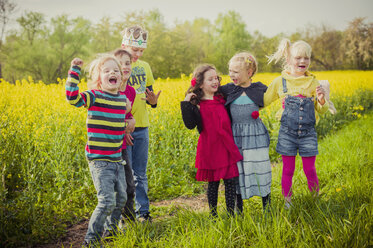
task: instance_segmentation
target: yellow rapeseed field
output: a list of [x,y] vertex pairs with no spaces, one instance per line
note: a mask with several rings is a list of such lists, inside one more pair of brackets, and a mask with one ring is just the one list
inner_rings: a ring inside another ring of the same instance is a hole
[[[87,111],[83,108],[78,109],[68,104],[65,99],[64,79],[58,79],[58,84],[45,84],[41,82],[36,82],[30,77],[11,84],[1,79],[0,86],[0,106],[1,110],[0,119],[2,144],[7,143],[8,138],[15,135],[24,142],[47,152],[62,148],[67,139],[80,145],[82,151],[86,140],[85,121]],[[149,110],[151,121],[151,149],[160,150],[171,148],[182,139],[190,140],[191,149],[199,133],[186,130],[181,120],[180,103],[184,98],[185,92],[188,88],[190,83],[190,76],[182,75],[179,79],[157,79],[154,85],[155,91],[162,90],[157,108]],[[355,91],[364,89],[373,91],[373,71],[333,71],[331,72],[315,72],[317,79],[327,79],[331,84],[331,98],[347,100]],[[260,73],[255,76],[254,81],[260,81],[268,85],[280,73]],[[261,111],[261,117],[265,122],[267,118],[272,118],[279,105],[274,104]],[[363,107],[358,104],[351,107],[358,117]],[[82,90],[86,90],[86,83],[83,79],[80,86]],[[229,76],[223,76],[222,84],[229,82]],[[6,153],[5,146],[1,146],[0,155]],[[172,135],[170,134],[169,129],[173,129]],[[38,157],[38,161],[45,159]],[[162,149],[158,146],[162,143]]]
[[[48,140],[56,136],[53,132],[61,133],[59,129],[67,132],[73,137],[81,142],[85,142],[85,124],[86,112],[83,108],[77,109],[69,105],[65,100],[64,79],[58,79],[59,84],[51,84],[47,85],[42,82],[34,82],[31,77],[18,81],[13,85],[1,79],[0,88],[0,109],[1,137],[5,140],[16,131],[30,138],[29,142],[33,142],[36,146],[48,146]],[[150,110],[151,120],[153,132],[160,133],[172,127],[176,124],[176,120],[180,118],[180,101],[183,100],[185,92],[189,86],[191,78],[182,74],[181,78],[175,79],[157,79],[154,85],[155,91],[162,90],[159,100],[158,108]],[[331,72],[316,72],[315,74],[318,79],[327,79],[331,84],[331,98],[347,98],[359,89],[373,90],[373,71],[333,71]],[[254,81],[260,81],[268,85],[276,77],[281,74],[275,73],[260,73],[254,77]],[[274,104],[263,111],[262,118],[275,110],[278,107]],[[229,76],[223,76],[222,84],[229,82]],[[82,90],[86,90],[86,82],[83,80],[80,85]],[[180,121],[175,128],[183,128]],[[350,106],[356,109],[362,107],[356,106]],[[1,149],[0,154],[6,152]]]

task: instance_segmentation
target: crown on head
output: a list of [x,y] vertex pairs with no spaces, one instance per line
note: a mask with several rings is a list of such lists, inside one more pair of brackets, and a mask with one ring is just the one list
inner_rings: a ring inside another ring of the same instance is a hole
[[147,46],[147,38],[145,41],[143,38],[143,33],[141,30],[139,36],[136,40],[134,37],[134,33],[135,29],[132,28],[128,30],[128,28],[126,28],[123,35],[122,44],[125,45],[141,48],[146,48]]

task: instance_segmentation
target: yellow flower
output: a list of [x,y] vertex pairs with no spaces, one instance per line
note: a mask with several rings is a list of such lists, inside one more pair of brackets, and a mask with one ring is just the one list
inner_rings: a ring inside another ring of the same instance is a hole
[[340,188],[336,188],[336,192],[339,192],[343,189]]
[[34,83],[34,82],[31,76],[28,76],[28,82],[30,83]]

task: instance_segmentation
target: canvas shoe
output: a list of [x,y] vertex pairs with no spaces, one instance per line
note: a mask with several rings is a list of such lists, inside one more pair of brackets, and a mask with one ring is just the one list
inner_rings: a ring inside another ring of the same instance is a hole
[[139,221],[142,223],[150,223],[148,224],[152,223],[152,218],[149,213],[146,213],[139,217]]

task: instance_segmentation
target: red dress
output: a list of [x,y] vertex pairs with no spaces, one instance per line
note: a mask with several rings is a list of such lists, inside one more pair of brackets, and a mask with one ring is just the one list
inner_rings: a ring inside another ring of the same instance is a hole
[[236,163],[243,159],[234,141],[231,126],[231,122],[227,112],[224,106],[225,100],[220,97],[214,97],[214,100],[202,100],[200,103],[200,111],[203,129],[200,135],[197,146],[197,150],[195,167],[197,168],[197,172],[196,177],[197,181],[218,181],[221,179],[228,179],[236,177],[239,175]]

